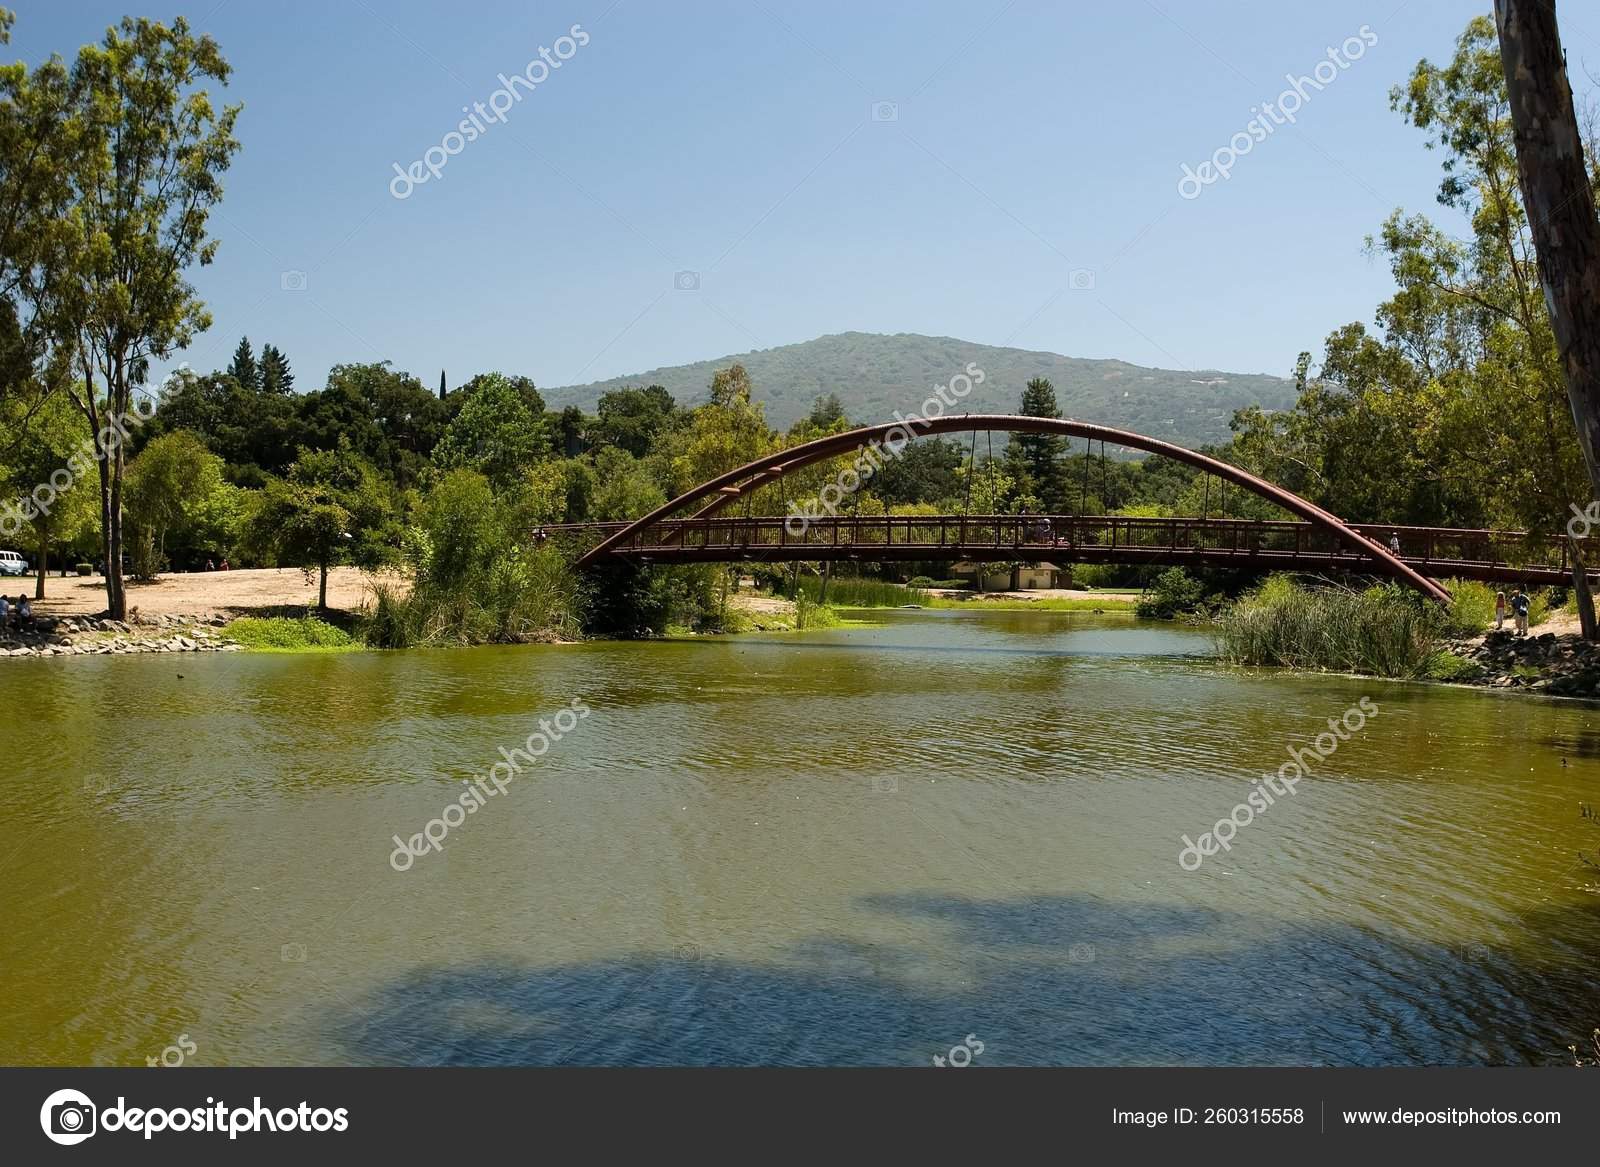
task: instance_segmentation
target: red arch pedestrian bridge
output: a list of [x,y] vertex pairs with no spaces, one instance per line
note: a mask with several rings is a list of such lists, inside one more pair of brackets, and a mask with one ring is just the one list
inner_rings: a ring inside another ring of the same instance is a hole
[[[1228,566],[1316,572],[1349,571],[1391,577],[1444,604],[1451,596],[1436,580],[1455,577],[1510,584],[1571,582],[1568,540],[1523,532],[1351,524],[1288,490],[1207,455],[1131,432],[1079,421],[1014,415],[966,414],[870,425],[782,450],[717,476],[632,522],[573,524],[544,528],[545,533],[572,532],[597,540],[577,561],[582,568],[613,562],[651,563],[850,560],[863,562],[952,560]],[[1295,517],[1284,520],[1247,520],[1203,516],[1150,518],[1079,514],[863,516],[849,512],[849,502],[819,509],[817,499],[833,482],[835,499],[847,499],[856,479],[870,477],[865,467],[893,459],[910,439],[949,433],[971,434],[974,453],[979,431],[1050,435],[1101,443],[1102,473],[1106,446],[1138,450],[1176,460],[1217,479],[1223,504],[1229,486],[1260,496]],[[802,490],[799,472],[845,455],[855,455],[834,478],[809,474]],[[780,515],[751,514],[758,493],[765,502],[780,502]],[[1388,545],[1398,535],[1399,552]]]

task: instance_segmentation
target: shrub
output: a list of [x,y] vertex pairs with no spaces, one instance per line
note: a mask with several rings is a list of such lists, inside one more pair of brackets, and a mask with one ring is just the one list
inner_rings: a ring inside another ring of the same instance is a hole
[[83,577],[87,577],[93,574],[93,566],[88,563],[78,563],[75,568],[77,575]]
[[1139,616],[1145,618],[1170,619],[1180,614],[1196,611],[1200,607],[1205,591],[1204,584],[1192,577],[1180,567],[1172,567],[1165,570],[1159,575],[1146,593],[1140,597],[1136,610]]

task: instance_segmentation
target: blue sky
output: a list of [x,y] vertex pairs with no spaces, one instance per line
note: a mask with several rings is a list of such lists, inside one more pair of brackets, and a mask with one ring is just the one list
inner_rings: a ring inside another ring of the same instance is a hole
[[[238,153],[214,225],[222,250],[194,279],[216,320],[186,358],[202,371],[224,365],[241,333],[286,351],[303,390],[320,386],[331,364],[388,359],[432,384],[498,368],[552,387],[847,331],[915,332],[1169,367],[1283,374],[1341,322],[1370,318],[1391,285],[1385,265],[1363,255],[1363,239],[1395,207],[1434,213],[1439,158],[1388,107],[1387,93],[1424,55],[1441,62],[1480,3],[1426,0],[1312,4],[1182,2],[782,3],[778,0],[429,3],[419,0],[204,0],[136,11],[165,20],[180,12],[217,39],[235,70],[226,99],[243,102]],[[1194,200],[1178,195],[1183,163],[1198,167],[1286,86],[1285,73],[1306,74],[1365,25],[1377,42]],[[389,182],[446,133],[576,23],[589,40],[404,200],[392,196]],[[11,53],[35,60],[98,38],[131,2],[7,0],[19,13]],[[1567,2],[1560,13],[1576,87],[1600,69],[1600,12]]]

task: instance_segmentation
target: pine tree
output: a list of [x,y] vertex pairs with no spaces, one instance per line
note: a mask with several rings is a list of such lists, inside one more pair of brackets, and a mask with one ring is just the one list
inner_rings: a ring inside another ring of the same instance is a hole
[[[1055,434],[1012,434],[1004,461],[1004,471],[1015,480],[1018,494],[1032,495],[1044,509],[1059,512],[1066,511],[1068,501],[1067,478],[1063,457],[1065,450],[1065,440]],[[1052,384],[1046,378],[1033,378],[1026,385],[1019,408],[1021,414],[1037,417],[1060,418],[1060,412]]]
[[242,337],[227,372],[248,392],[259,392],[261,385],[260,369],[257,364],[247,337]]
[[445,371],[441,369],[439,385],[439,396],[440,400],[444,400],[447,396],[447,385]]
[[266,344],[263,348],[259,367],[261,388],[265,393],[287,396],[293,392],[294,377],[286,357],[274,345]]

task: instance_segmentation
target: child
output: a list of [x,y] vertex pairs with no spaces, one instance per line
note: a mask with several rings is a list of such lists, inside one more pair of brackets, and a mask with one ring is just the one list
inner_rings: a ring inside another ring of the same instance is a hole
[[1496,593],[1495,604],[1495,630],[1501,630],[1507,613],[1507,603],[1504,591],[1500,591]]

